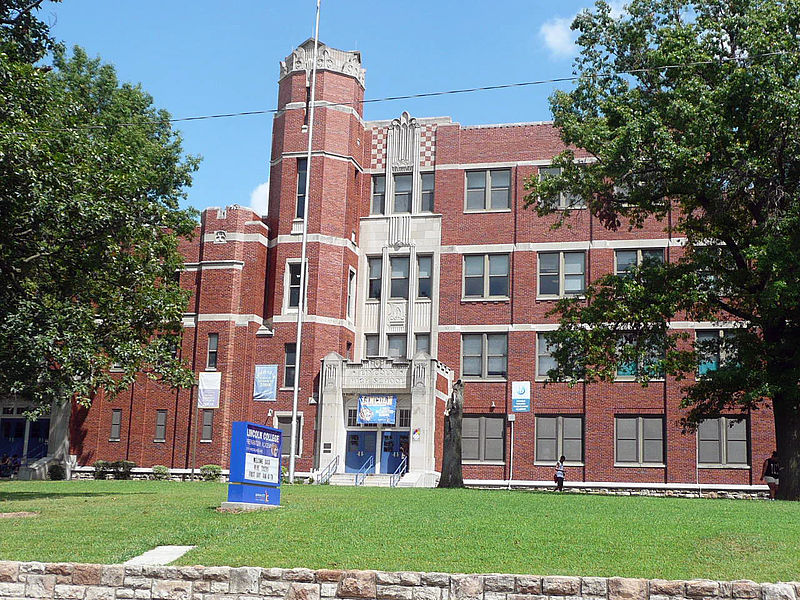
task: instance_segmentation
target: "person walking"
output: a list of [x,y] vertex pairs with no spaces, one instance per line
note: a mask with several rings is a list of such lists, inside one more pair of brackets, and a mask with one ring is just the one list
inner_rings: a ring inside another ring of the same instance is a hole
[[556,464],[556,469],[554,479],[556,486],[555,491],[563,491],[563,486],[565,475],[564,464],[566,456],[562,455],[559,460]]
[[764,461],[763,465],[761,479],[769,486],[770,500],[775,500],[779,485],[780,465],[778,459],[777,451],[773,451],[772,456]]

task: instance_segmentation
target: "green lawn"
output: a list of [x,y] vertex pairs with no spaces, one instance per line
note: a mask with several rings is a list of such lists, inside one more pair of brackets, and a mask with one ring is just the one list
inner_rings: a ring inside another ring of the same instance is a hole
[[198,546],[179,562],[186,564],[470,572],[491,572],[668,578],[753,579],[759,581],[795,580],[800,579],[800,504],[781,502],[621,497],[477,490],[446,490],[285,486],[282,509],[248,514],[221,514],[213,510],[225,499],[226,485],[213,483],[81,481],[73,482],[0,482],[0,512],[36,511],[39,517],[0,519],[0,555],[1,559],[114,563],[124,561],[157,545],[176,544]]

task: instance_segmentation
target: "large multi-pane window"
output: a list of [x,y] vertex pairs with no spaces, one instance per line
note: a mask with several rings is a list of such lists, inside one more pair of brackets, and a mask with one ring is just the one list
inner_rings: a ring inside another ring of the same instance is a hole
[[434,173],[423,173],[421,176],[421,203],[420,208],[421,212],[434,212]]
[[394,182],[395,186],[394,193],[394,200],[393,213],[411,213],[412,189],[413,176],[408,173],[403,175],[394,175]]
[[415,352],[424,352],[430,354],[430,334],[425,333],[423,334],[415,334]]
[[[561,192],[555,197],[542,198],[541,202],[554,208],[559,209],[566,209],[585,208],[585,201],[579,196],[565,192]],[[558,177],[561,173],[561,167],[539,167],[539,177],[540,181],[553,177]]]
[[748,465],[748,431],[746,418],[740,417],[719,417],[721,418],[703,420],[699,425],[697,430],[698,450],[698,463],[702,465],[725,466],[739,466]]
[[112,409],[111,419],[111,423],[109,441],[120,441],[121,426],[122,414],[122,409]]
[[536,373],[537,378],[547,378],[550,370],[557,368],[558,364],[552,354],[554,346],[547,342],[547,333],[537,333],[537,369]]
[[382,274],[382,257],[373,257],[368,259],[368,298],[373,299],[381,299]]
[[166,430],[167,414],[167,410],[156,410],[156,419],[154,439],[155,442],[164,442],[166,439]]
[[386,180],[384,175],[376,175],[372,177],[372,191],[371,214],[376,215],[381,215],[385,214],[385,200]]
[[615,463],[638,465],[660,465],[664,463],[664,418],[660,416],[621,416],[615,418]]
[[466,171],[466,211],[474,211],[506,210],[510,208],[510,169]]
[[289,343],[284,345],[285,354],[284,371],[284,388],[293,388],[294,386],[295,371],[296,351],[296,343]]
[[297,169],[296,218],[304,218],[304,213],[306,190],[307,166],[307,158],[299,158],[297,161]]
[[395,256],[390,259],[391,278],[390,293],[390,298],[397,298],[407,299],[409,291],[409,256],[399,257]]
[[472,378],[494,379],[505,378],[507,373],[507,365],[508,351],[507,334],[462,334],[462,376]]
[[540,463],[555,463],[563,454],[567,462],[578,463],[583,462],[583,416],[558,415],[556,416],[537,416],[535,422],[535,462]]
[[288,308],[298,308],[300,299],[301,287],[301,263],[288,263],[288,293],[287,298]]
[[216,370],[217,366],[218,349],[219,333],[208,333],[207,358],[206,370]]
[[702,377],[708,373],[717,370],[723,362],[723,337],[726,331],[717,329],[711,330],[700,330],[696,331],[696,344],[695,348],[700,358],[698,369],[698,375]]
[[378,334],[365,334],[365,357],[373,357],[378,356],[379,352],[379,338]]
[[585,290],[585,252],[542,252],[538,253],[539,271],[539,285],[538,296],[543,297],[558,297],[583,294]]
[[465,298],[507,298],[509,294],[509,254],[483,254],[479,255],[464,255],[464,279],[463,286]]
[[[278,415],[276,418],[276,427],[282,431],[282,455],[288,456],[291,445],[291,432],[292,420],[291,415]],[[297,420],[296,437],[295,456],[300,456],[302,448],[302,415],[298,415]]]
[[214,409],[202,409],[202,425],[200,442],[211,442],[213,434],[213,423]]
[[[660,349],[652,348],[643,352],[634,360],[626,361],[620,360],[617,366],[617,378],[636,378],[645,375],[651,378],[659,378],[663,377],[660,362],[662,357]],[[633,339],[627,336],[623,336],[619,342],[620,352],[624,348],[635,343]]]
[[504,460],[504,445],[505,419],[503,415],[464,415],[462,419],[462,461],[500,462]]
[[663,249],[658,248],[656,249],[615,250],[615,274],[619,276],[629,276],[632,268],[640,265],[645,261],[651,260],[663,262],[664,256]]
[[418,271],[417,280],[418,278],[417,295],[418,298],[431,298],[432,290],[432,256],[418,256]]

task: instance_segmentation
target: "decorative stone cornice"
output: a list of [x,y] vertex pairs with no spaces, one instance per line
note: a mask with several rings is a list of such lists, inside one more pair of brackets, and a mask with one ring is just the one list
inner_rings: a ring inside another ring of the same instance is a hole
[[[365,70],[361,65],[361,54],[357,51],[345,51],[329,47],[321,42],[318,47],[317,68],[340,73],[353,77],[364,87],[365,83]],[[280,75],[279,80],[294,72],[303,72],[310,73],[312,68],[314,43],[314,39],[308,39],[295,49],[285,60],[280,62]]]

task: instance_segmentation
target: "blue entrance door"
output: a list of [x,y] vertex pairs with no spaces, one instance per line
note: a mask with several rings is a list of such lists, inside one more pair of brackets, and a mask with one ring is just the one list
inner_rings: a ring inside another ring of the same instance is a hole
[[5,418],[0,421],[0,456],[6,454],[10,456],[16,455],[22,457],[24,445],[25,423],[26,419],[22,418]]
[[[389,474],[394,473],[400,465],[403,457],[408,455],[409,441],[409,432],[387,431],[383,433],[381,459],[381,472]],[[406,472],[409,466],[406,464]]]
[[345,472],[358,472],[371,456],[373,459],[373,466],[365,472],[370,473],[375,473],[374,463],[377,432],[373,431],[348,431],[347,435],[345,463]]

